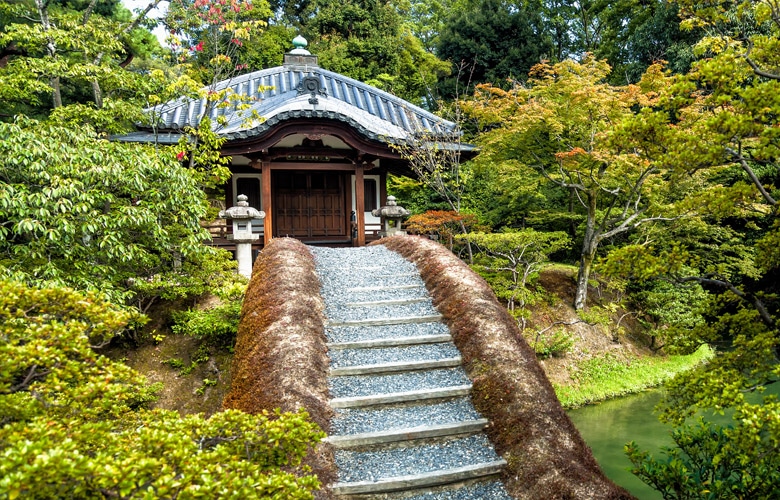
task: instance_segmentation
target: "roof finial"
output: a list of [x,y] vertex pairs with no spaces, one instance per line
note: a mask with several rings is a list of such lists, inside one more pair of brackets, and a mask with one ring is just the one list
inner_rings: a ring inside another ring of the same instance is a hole
[[297,35],[292,41],[294,49],[284,55],[284,66],[294,66],[306,68],[314,68],[318,67],[318,58],[310,53],[306,48],[309,42],[301,35]]
[[306,46],[307,48],[308,43],[306,39],[302,36],[299,34],[292,40],[293,46],[294,44],[295,49],[305,49]]
[[310,52],[304,48],[308,45],[307,41],[303,36],[299,35],[294,38],[292,42],[295,48],[289,54],[302,55],[310,55]]

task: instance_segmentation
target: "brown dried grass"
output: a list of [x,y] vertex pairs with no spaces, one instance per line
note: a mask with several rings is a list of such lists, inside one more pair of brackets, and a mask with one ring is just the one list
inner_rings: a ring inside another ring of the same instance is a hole
[[[233,377],[230,390],[223,403],[224,409],[237,409],[253,414],[277,408],[290,413],[305,407],[313,421],[327,432],[333,412],[328,403],[327,373],[329,364],[324,329],[324,304],[320,295],[320,284],[316,275],[313,257],[304,244],[292,238],[277,238],[265,247],[254,264],[253,273],[243,304],[232,368]],[[324,486],[336,479],[332,448],[321,442],[306,460]],[[317,498],[326,498],[327,489],[322,489]]]
[[424,238],[408,236],[387,238],[378,242],[399,253],[417,266],[435,305],[443,316],[464,359],[464,366],[473,383],[472,399],[476,407],[490,422],[488,434],[497,451],[509,463],[502,477],[509,493],[517,499],[630,499],[635,497],[613,483],[604,475],[587,446],[559,403],[552,387],[532,350],[522,337],[516,323],[497,299],[487,283],[464,263],[441,245]]

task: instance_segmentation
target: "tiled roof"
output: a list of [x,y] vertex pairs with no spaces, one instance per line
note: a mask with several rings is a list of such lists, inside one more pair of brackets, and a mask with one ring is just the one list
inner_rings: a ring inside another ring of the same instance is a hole
[[[227,125],[219,128],[218,133],[229,139],[240,139],[259,135],[279,122],[294,118],[329,118],[347,123],[366,137],[388,143],[401,142],[415,134],[431,137],[449,137],[455,129],[454,124],[386,92],[344,76],[315,66],[285,65],[243,75],[217,85],[218,91],[230,86],[235,93],[248,99],[251,109],[238,111],[233,106],[211,109],[210,114],[213,122],[219,115],[227,118]],[[190,99],[182,98],[154,107],[155,114],[159,115],[161,131],[175,131],[187,126],[196,126],[203,114],[207,103],[205,99]],[[248,122],[246,117],[250,116],[253,110],[265,121]]]

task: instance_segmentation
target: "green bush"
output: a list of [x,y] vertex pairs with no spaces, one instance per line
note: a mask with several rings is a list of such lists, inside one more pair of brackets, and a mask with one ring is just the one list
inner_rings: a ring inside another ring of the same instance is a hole
[[[179,498],[311,499],[320,482],[301,463],[308,449],[325,436],[305,412],[250,415],[237,411],[220,412],[206,420],[201,414],[184,417],[173,411],[145,409],[158,387],[150,386],[145,378],[127,366],[97,353],[92,346],[103,344],[121,331],[134,314],[100,300],[95,294],[83,294],[59,287],[36,289],[17,282],[0,280],[0,465],[0,498]],[[204,380],[204,388],[214,383]]]
[[570,351],[574,344],[574,340],[572,336],[567,333],[564,329],[557,329],[549,334],[541,333],[536,335],[532,338],[526,338],[536,354],[539,358],[558,357],[563,357]]
[[194,309],[175,312],[172,317],[174,322],[172,329],[173,333],[189,335],[202,340],[212,346],[232,348],[234,344],[239,322],[245,285],[241,283],[230,283],[214,292],[220,298],[221,303],[214,307],[202,310]]

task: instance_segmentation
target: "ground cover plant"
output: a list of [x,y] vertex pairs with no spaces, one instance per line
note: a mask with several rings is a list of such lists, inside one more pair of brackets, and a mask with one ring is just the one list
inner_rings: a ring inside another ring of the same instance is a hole
[[575,385],[554,384],[557,396],[564,408],[572,408],[604,400],[639,392],[652,387],[656,387],[668,381],[676,374],[694,368],[710,359],[713,354],[711,349],[704,347],[692,355],[674,355],[661,357],[649,356],[627,360],[617,358],[609,353],[578,362],[574,371]]

